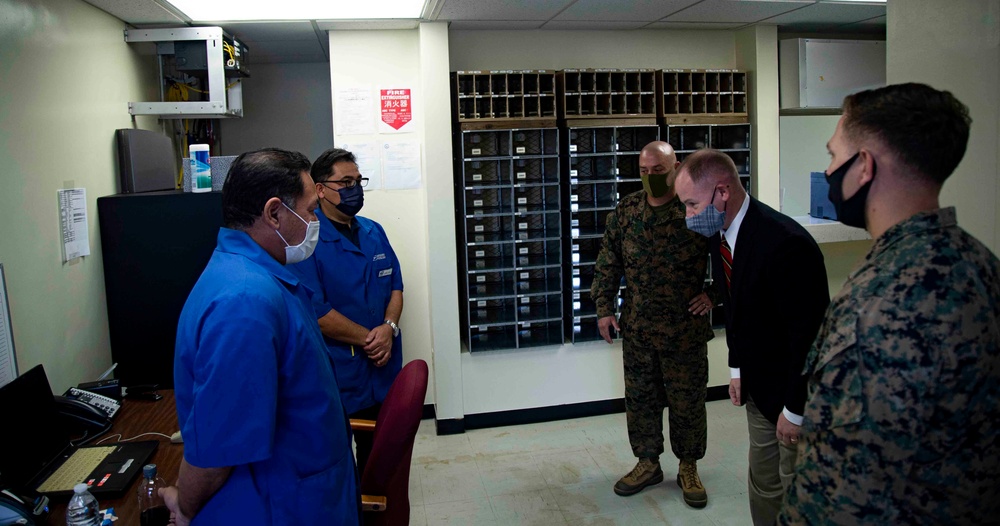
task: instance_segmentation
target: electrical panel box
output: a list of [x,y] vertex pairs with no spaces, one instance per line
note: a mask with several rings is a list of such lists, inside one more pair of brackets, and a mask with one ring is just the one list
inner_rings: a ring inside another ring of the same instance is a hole
[[804,39],[788,39],[779,41],[780,109],[813,108],[840,108],[845,96],[867,89],[878,88],[886,85],[886,47],[883,41]]
[[[173,53],[177,70],[201,76],[207,75],[209,67],[207,41],[178,41],[173,43]],[[248,66],[249,49],[241,42],[224,31],[222,35],[224,67],[225,77],[230,78],[243,76],[248,77],[250,73]]]

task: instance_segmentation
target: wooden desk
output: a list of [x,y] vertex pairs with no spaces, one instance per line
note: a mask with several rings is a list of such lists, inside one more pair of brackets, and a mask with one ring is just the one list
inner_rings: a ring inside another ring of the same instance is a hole
[[[156,432],[170,435],[179,429],[177,419],[173,390],[159,390],[163,398],[157,402],[126,399],[114,420],[114,424],[109,433],[97,439],[93,444],[106,437],[121,433],[123,438],[130,438],[143,433]],[[158,475],[171,485],[176,482],[179,468],[183,455],[183,444],[171,444],[169,439],[155,435],[148,435],[136,440],[156,440],[161,442],[149,462],[156,464],[158,468]],[[141,474],[123,495],[116,499],[98,499],[101,510],[112,506],[118,519],[114,526],[139,526],[139,514],[137,492],[142,479]],[[65,513],[67,501],[60,501],[50,505],[50,512],[47,523],[53,526],[65,526]],[[115,440],[107,440],[101,444],[112,444]]]

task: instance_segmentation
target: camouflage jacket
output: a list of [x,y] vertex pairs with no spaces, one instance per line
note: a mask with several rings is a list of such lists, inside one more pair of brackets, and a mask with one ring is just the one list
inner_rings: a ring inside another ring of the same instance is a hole
[[660,341],[683,346],[702,344],[713,337],[708,316],[694,316],[688,312],[688,302],[704,290],[708,258],[708,239],[688,229],[685,222],[685,207],[677,198],[670,201],[671,213],[659,218],[647,203],[645,191],[638,191],[621,199],[615,210],[609,214],[601,248],[596,263],[591,291],[599,317],[614,315],[616,298],[623,276],[626,284],[620,321],[624,337],[644,342]]
[[978,524],[1000,518],[1000,299],[1000,264],[993,253],[957,225],[954,207],[918,214],[884,232],[832,302],[803,370],[810,378],[796,472],[779,518],[779,524]]

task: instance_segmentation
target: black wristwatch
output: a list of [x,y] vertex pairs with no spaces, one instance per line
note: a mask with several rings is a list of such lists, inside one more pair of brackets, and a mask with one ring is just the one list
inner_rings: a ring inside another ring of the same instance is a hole
[[388,325],[392,328],[393,332],[393,337],[398,337],[399,335],[400,330],[397,324],[391,320],[387,319],[383,322]]

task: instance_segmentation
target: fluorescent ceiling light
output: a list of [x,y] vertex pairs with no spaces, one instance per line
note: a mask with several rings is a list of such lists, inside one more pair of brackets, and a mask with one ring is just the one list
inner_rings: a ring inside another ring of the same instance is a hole
[[164,0],[196,22],[217,21],[286,20],[407,19],[420,19],[425,0],[217,0]]

